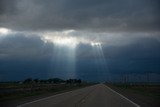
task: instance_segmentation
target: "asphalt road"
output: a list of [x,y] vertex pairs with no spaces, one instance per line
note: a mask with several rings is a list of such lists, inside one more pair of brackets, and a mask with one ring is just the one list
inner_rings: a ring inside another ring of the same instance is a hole
[[99,84],[97,85],[96,85],[80,89],[73,91],[68,92],[60,94],[59,94],[52,96],[37,100],[20,105],[17,107],[139,107],[139,105],[138,105],[120,94],[111,89],[103,84]]

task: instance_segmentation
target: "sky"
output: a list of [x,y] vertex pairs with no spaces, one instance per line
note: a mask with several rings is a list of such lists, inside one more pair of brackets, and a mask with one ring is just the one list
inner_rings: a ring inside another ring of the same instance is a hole
[[159,12],[160,8],[160,0],[0,0],[0,81],[22,80],[30,77],[42,79],[47,78],[60,78],[64,79],[73,78],[79,78],[90,81],[122,81],[125,77],[129,78],[129,81],[146,81],[147,76],[150,75],[150,81],[156,82],[160,82],[160,16]]

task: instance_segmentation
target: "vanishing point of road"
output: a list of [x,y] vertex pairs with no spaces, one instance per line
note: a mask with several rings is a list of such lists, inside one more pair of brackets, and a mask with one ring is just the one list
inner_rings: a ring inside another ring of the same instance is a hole
[[44,98],[30,102],[17,106],[18,107],[140,107],[140,106],[115,91],[103,84],[99,84],[97,85],[91,86],[76,90],[59,94],[52,96]]

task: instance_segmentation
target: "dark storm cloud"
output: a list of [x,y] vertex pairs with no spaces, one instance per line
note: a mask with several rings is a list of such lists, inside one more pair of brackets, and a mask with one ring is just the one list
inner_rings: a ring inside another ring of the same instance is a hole
[[[69,70],[64,67],[69,65],[68,61],[69,59],[72,65],[74,61],[75,70],[77,77],[82,78],[98,80],[98,79],[105,80],[108,71],[116,74],[135,73],[137,74],[147,72],[155,73],[159,74],[160,64],[160,34],[159,30],[160,27],[159,0],[0,0],[0,80],[11,80],[29,78],[27,77],[43,78],[51,76],[65,78]],[[102,50],[98,49],[96,45],[92,45],[92,43],[98,43],[102,46]],[[72,49],[72,47],[73,43],[77,46]],[[106,60],[107,65],[105,65],[103,60]],[[104,69],[107,66],[109,70]]]
[[[53,45],[49,43],[44,43],[39,36],[33,34],[17,33],[12,33],[14,34],[9,34],[5,37],[4,38],[0,38],[0,60],[9,60],[16,59],[14,60],[23,59],[27,60],[29,59],[33,60],[44,59],[49,57],[52,56],[53,49]],[[27,35],[29,36],[26,36]]]
[[160,55],[159,57],[160,51],[160,43],[157,39],[151,38],[139,38],[139,40],[131,44],[123,46],[106,46],[103,48],[104,52],[104,54],[107,61],[108,59],[109,64],[110,65],[108,65],[111,71],[116,73],[121,72],[119,73],[124,72],[129,73],[133,72],[138,73],[150,72],[154,72],[159,73],[160,66],[159,68],[160,60]]
[[[149,37],[148,38],[138,37],[133,41],[126,45],[112,45],[102,44],[102,49],[104,57],[103,56],[99,56],[99,52],[96,47],[94,47],[89,44],[85,44],[81,43],[77,45],[75,59],[76,65],[76,70],[77,78],[82,78],[88,80],[106,80],[108,73],[120,75],[133,73],[137,74],[149,72],[150,73],[154,73],[159,74],[160,65],[160,43],[158,39]],[[6,37],[0,37],[0,80],[21,80],[29,77],[36,78],[40,78],[59,77],[64,78],[68,72],[65,68],[67,64],[67,55],[68,49],[61,47],[55,47],[54,44],[47,42],[46,43],[42,40],[38,34],[22,33],[17,33],[7,34]],[[105,70],[107,66],[109,70]],[[106,64],[102,61],[105,60]],[[129,38],[133,36],[127,36]]]
[[140,0],[142,1],[136,0],[120,0],[122,1],[116,0],[44,0],[16,0],[12,1],[8,0],[0,0],[0,26],[20,30],[54,30],[71,29],[86,30],[109,31],[126,31],[124,32],[133,31],[141,31],[145,32],[154,31],[159,31],[160,25],[159,4],[160,4],[159,0]]

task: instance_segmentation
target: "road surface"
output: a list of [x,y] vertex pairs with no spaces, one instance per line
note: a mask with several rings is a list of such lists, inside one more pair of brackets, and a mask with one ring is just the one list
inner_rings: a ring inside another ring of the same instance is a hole
[[60,94],[59,94],[45,98],[37,100],[20,105],[17,107],[139,107],[139,105],[138,105],[120,94],[111,89],[105,85],[103,84],[100,84],[96,85],[80,89],[73,91],[68,92]]

